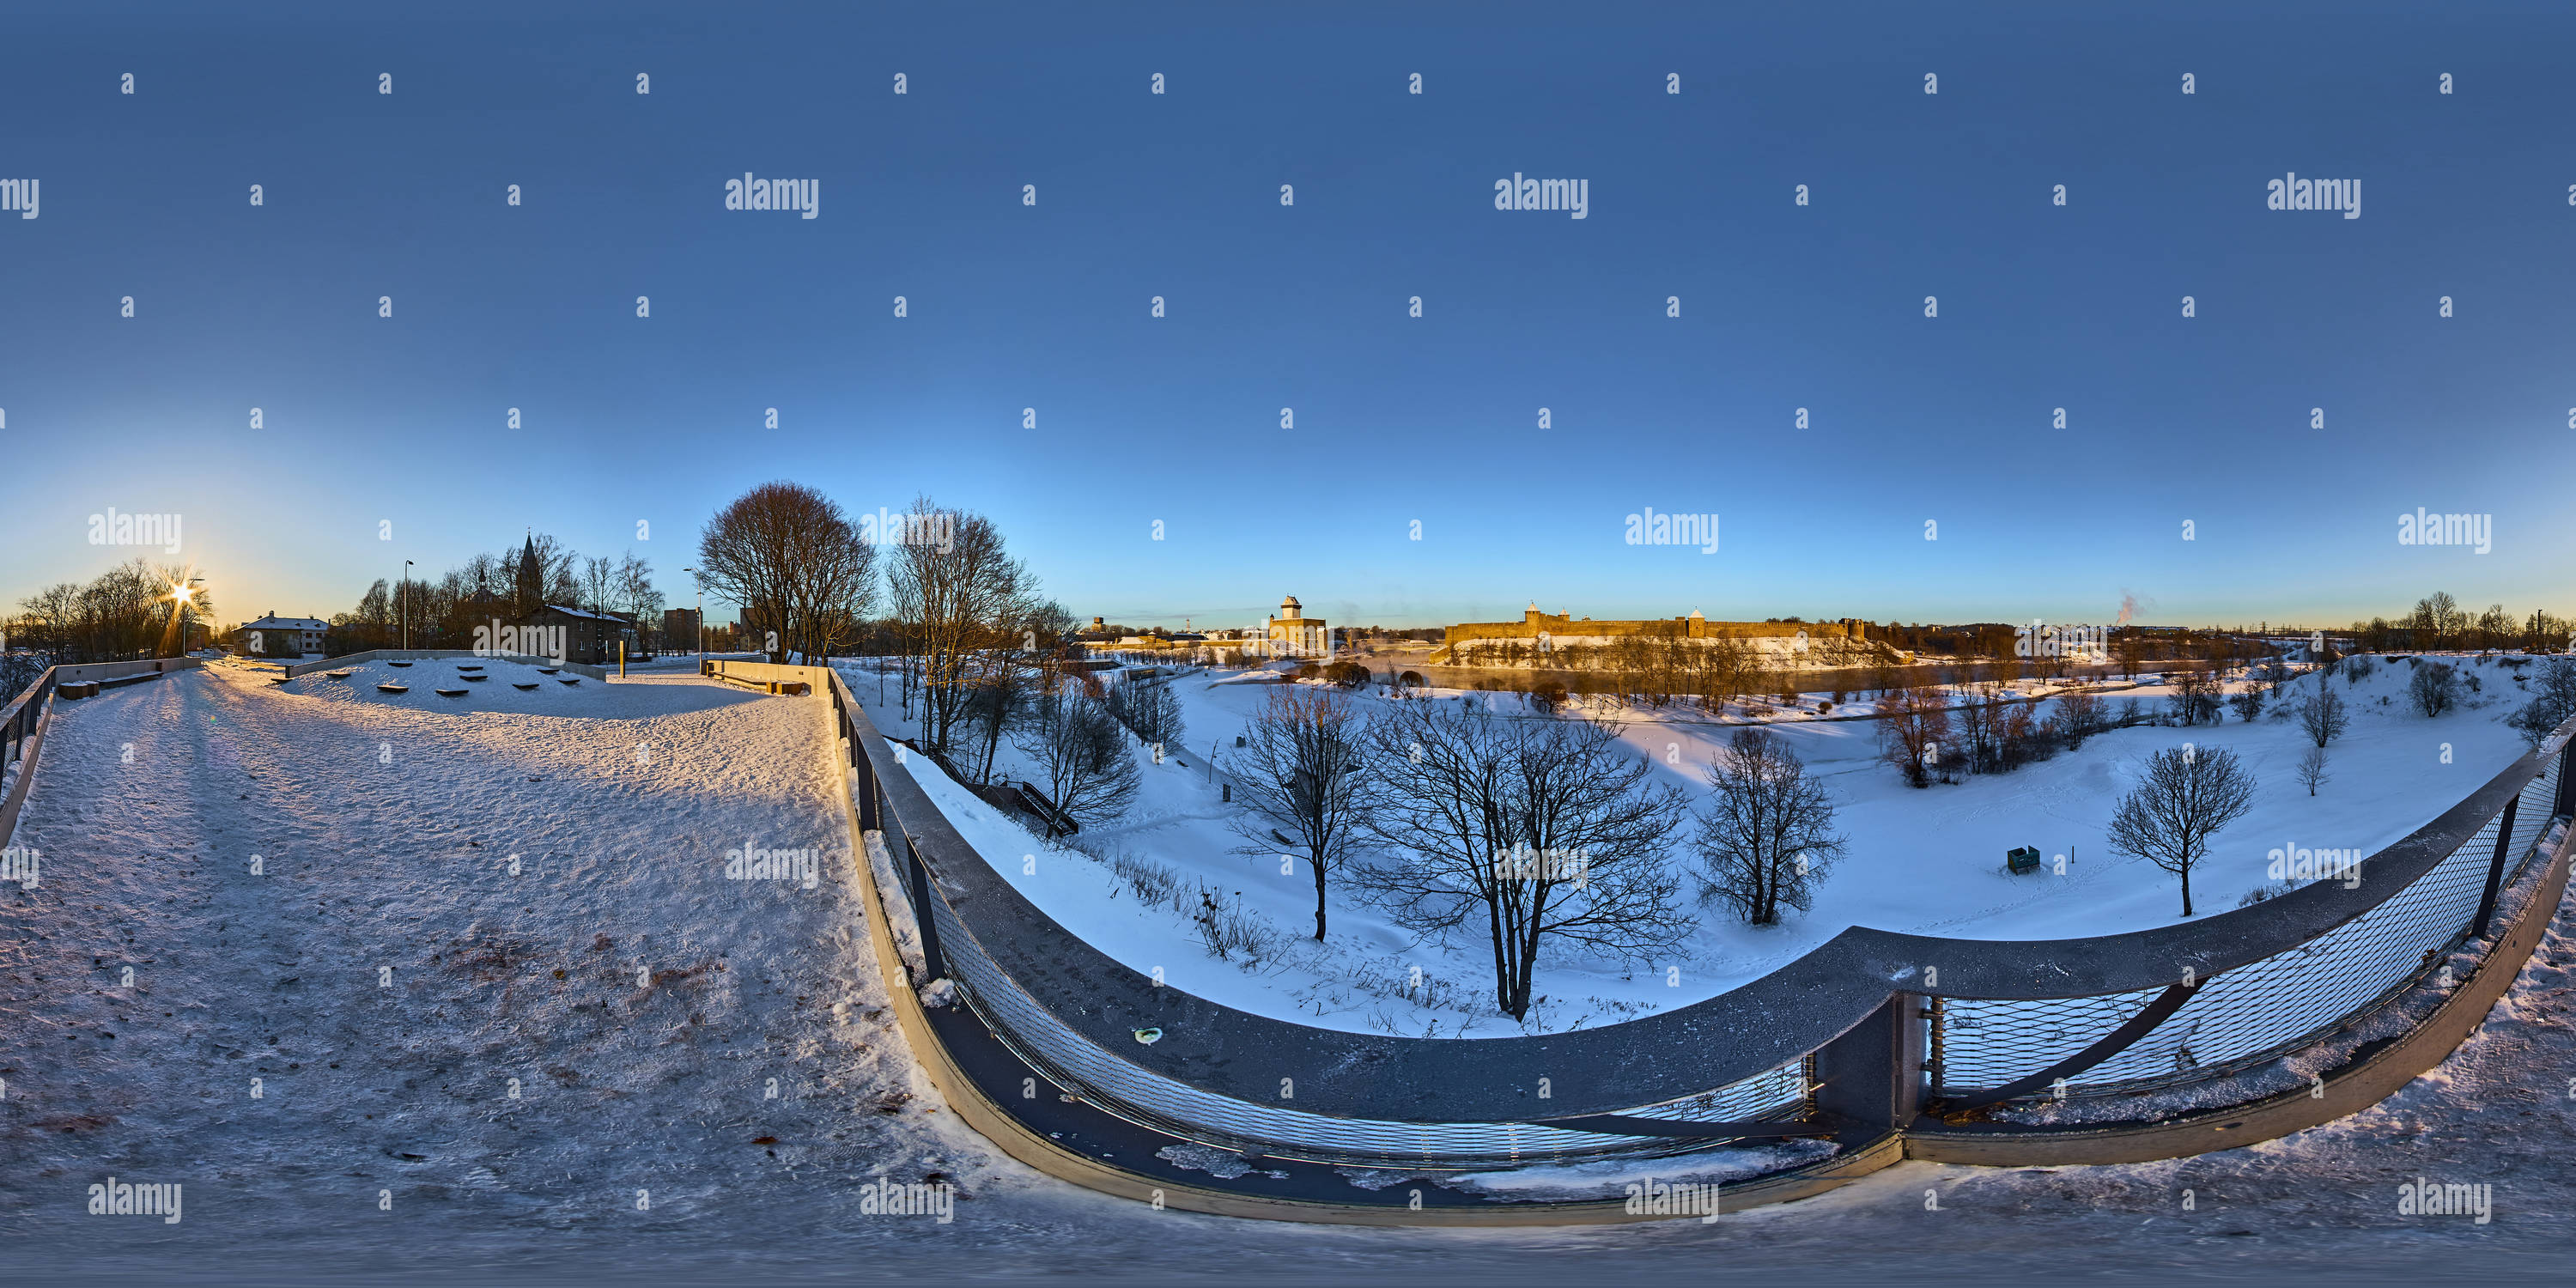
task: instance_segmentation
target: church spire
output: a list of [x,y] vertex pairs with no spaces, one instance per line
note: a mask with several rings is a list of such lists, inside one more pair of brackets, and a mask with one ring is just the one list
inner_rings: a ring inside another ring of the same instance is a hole
[[533,545],[532,528],[524,542],[515,577],[515,605],[522,620],[544,608],[543,598],[545,589],[543,567]]

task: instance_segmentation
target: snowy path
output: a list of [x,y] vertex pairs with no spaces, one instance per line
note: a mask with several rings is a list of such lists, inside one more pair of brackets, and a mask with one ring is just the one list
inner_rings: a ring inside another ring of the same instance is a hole
[[[96,1246],[224,1230],[231,1237],[326,1229],[372,1241],[424,1220],[570,1227],[603,1220],[678,1225],[730,1197],[815,1177],[936,1169],[937,1133],[910,1124],[910,1055],[889,1027],[841,871],[847,835],[823,758],[829,709],[817,702],[759,697],[680,677],[543,695],[568,712],[604,706],[625,719],[442,710],[281,690],[246,669],[218,668],[60,705],[18,841],[43,854],[41,887],[0,893],[0,1221]],[[187,1182],[183,1225],[98,1222],[78,1215],[86,1185],[108,1175]],[[820,849],[819,885],[724,880],[724,850]]]
[[[217,671],[63,704],[21,841],[46,848],[42,888],[0,892],[0,1248],[34,1268],[138,1283],[178,1257],[261,1284],[376,1269],[471,1283],[544,1275],[665,1281],[1076,1276],[1109,1280],[1513,1282],[1783,1272],[1832,1281],[2242,1277],[2278,1267],[2507,1279],[2556,1271],[2576,1189],[2560,1162],[2576,1137],[2576,939],[2556,932],[2481,1033],[2439,1070],[2372,1111],[2279,1142],[2166,1163],[2047,1171],[1904,1164],[1815,1200],[1698,1222],[1530,1232],[1405,1232],[1239,1222],[1152,1209],[1081,1192],[997,1157],[917,1086],[903,1041],[870,1015],[884,1002],[845,891],[747,890],[708,876],[743,833],[775,846],[838,834],[815,762],[827,726],[819,703],[708,692],[686,677],[613,687],[620,719],[473,715],[311,700]],[[858,1214],[858,1182],[939,1173],[961,1184],[954,1223]],[[109,1175],[187,1184],[185,1221],[82,1216],[84,1187]],[[2394,1187],[2415,1177],[2495,1185],[2495,1221],[2397,1215]]]

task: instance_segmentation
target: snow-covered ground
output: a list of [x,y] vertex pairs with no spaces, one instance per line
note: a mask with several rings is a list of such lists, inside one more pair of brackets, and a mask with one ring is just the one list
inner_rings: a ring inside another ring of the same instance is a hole
[[[565,1231],[602,1221],[675,1228],[774,1178],[803,1179],[817,1203],[855,1209],[855,1184],[881,1170],[914,1181],[975,1140],[913,1097],[913,1061],[892,1025],[846,882],[848,835],[825,750],[833,736],[826,703],[757,695],[684,676],[515,690],[508,679],[534,670],[497,660],[467,699],[439,699],[428,682],[456,667],[448,661],[272,686],[268,668],[225,664],[58,705],[17,842],[42,853],[39,887],[0,890],[0,1226],[102,1250],[211,1231],[256,1242],[325,1227],[371,1240],[463,1218]],[[85,1187],[113,1173],[123,1181],[186,1181],[182,1226],[84,1219]],[[744,880],[727,878],[727,850],[810,851],[819,880]],[[377,694],[376,674],[410,677],[410,695]]]
[[[378,709],[309,699],[223,672],[161,680],[60,707],[28,819],[51,849],[40,888],[0,895],[0,1238],[14,1281],[338,1283],[371,1274],[460,1283],[617,1278],[637,1283],[1068,1278],[1109,1282],[1521,1282],[1760,1274],[1826,1282],[2172,1280],[2328,1273],[2358,1282],[2563,1277],[2563,1229],[2576,1197],[2563,1157],[2576,1132],[2576,938],[2554,932],[2486,1026],[2442,1067],[2373,1110],[2277,1142],[2168,1162],[2102,1168],[1984,1169],[1908,1162],[1805,1202],[1656,1225],[1505,1231],[1378,1230],[1224,1220],[1107,1198],[1031,1172],[964,1131],[916,1078],[845,893],[730,889],[702,878],[713,852],[686,848],[701,825],[787,836],[828,833],[818,701],[772,698],[613,720]],[[185,1220],[84,1215],[86,1185],[108,1178],[185,1183]],[[939,1175],[960,1187],[952,1222],[862,1213],[859,1184]],[[2493,1185],[2493,1219],[2400,1216],[2396,1188],[2415,1179]],[[659,779],[631,763],[631,745],[670,737]],[[506,885],[486,851],[548,857]],[[639,957],[658,970],[727,966],[634,988]],[[288,859],[250,879],[244,852]]]
[[[2529,697],[2502,663],[2450,658],[2480,679],[2459,710],[2428,720],[2407,704],[2408,663],[2382,663],[2357,685],[2334,679],[2353,721],[2330,748],[2330,778],[2312,798],[2292,770],[2310,744],[2297,720],[2271,714],[2317,691],[2313,673],[2287,684],[2258,721],[2117,730],[2022,770],[1914,790],[1879,758],[1879,721],[1792,719],[1769,725],[1831,788],[1848,848],[1808,911],[1777,927],[1750,928],[1708,905],[1680,955],[1645,968],[1560,954],[1543,959],[1531,1021],[1523,1027],[1492,1006],[1490,955],[1479,940],[1422,943],[1371,907],[1335,894],[1325,944],[1313,943],[1313,881],[1302,862],[1284,872],[1276,849],[1254,854],[1231,822],[1243,813],[1219,798],[1227,750],[1267,700],[1274,675],[1217,670],[1172,680],[1185,705],[1188,748],[1144,767],[1144,787],[1124,820],[1084,831],[1079,850],[1050,847],[919,760],[919,777],[989,862],[1059,921],[1129,966],[1221,1003],[1321,1027],[1425,1035],[1505,1036],[1610,1023],[1704,999],[1780,968],[1850,925],[1956,938],[2041,939],[2128,932],[2181,920],[2177,880],[2148,862],[2112,853],[2103,840],[2109,818],[2153,752],[2187,743],[2234,750],[2259,782],[2252,812],[2216,836],[2213,855],[2192,879],[2195,916],[2231,911],[2246,892],[2271,884],[2269,851],[2286,847],[2375,851],[2422,826],[2522,754],[2523,740],[2501,722]],[[1741,724],[1629,709],[1609,716],[1662,781],[1703,797],[1701,768]],[[1256,914],[1277,936],[1257,962],[1218,959],[1203,946],[1192,919],[1202,890]],[[1157,906],[1100,860],[1123,854],[1167,867],[1181,878],[1181,896]],[[890,737],[913,733],[888,685],[881,703],[874,670],[850,664],[853,691]],[[1431,691],[1415,701],[1489,703],[1499,714],[1530,718],[1519,695]],[[2010,875],[2005,851],[2036,845],[2049,862],[2040,874]],[[2171,690],[2153,684],[2102,700],[2164,706]],[[1005,741],[1004,775],[1035,778]],[[1390,701],[1374,687],[1353,696],[1365,712]],[[1675,837],[1670,862],[1688,867],[1685,835]],[[1429,992],[1408,991],[1420,966]]]

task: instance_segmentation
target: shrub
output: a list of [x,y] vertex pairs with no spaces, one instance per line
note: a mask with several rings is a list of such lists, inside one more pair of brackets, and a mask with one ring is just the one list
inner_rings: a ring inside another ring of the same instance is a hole
[[1258,915],[1230,904],[1213,890],[1203,888],[1199,890],[1200,906],[1193,915],[1193,924],[1204,946],[1214,955],[1224,960],[1232,960],[1239,952],[1246,964],[1272,958],[1284,941],[1284,936]]
[[2247,891],[2236,904],[2238,908],[2248,907],[2275,897],[2293,892],[2298,888],[2296,881],[2285,880],[2274,884],[2263,886]]
[[2459,675],[2452,666],[2437,661],[2417,668],[2409,683],[2409,698],[2427,718],[2438,717],[2453,707],[2459,700]]
[[1114,874],[1132,890],[1140,902],[1150,906],[1176,907],[1182,884],[1180,876],[1167,866],[1122,850],[1112,854],[1106,861]]

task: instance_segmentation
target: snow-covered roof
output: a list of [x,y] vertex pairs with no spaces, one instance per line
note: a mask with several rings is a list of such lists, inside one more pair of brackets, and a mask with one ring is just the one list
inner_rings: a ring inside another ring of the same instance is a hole
[[615,614],[605,613],[597,613],[561,605],[546,605],[544,609],[572,617],[631,625],[632,619]]
[[302,618],[281,618],[272,614],[251,622],[245,623],[243,629],[282,629],[319,631],[328,629],[328,623],[320,619]]

